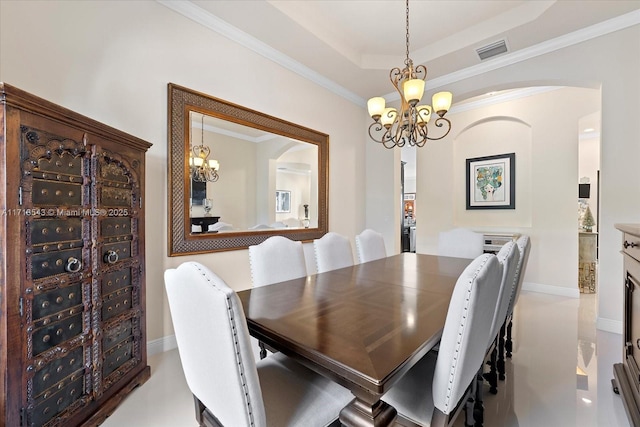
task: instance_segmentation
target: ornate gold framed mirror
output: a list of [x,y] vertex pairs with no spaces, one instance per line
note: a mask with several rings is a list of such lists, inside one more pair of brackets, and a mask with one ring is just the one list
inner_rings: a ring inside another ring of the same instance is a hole
[[319,238],[328,231],[328,184],[329,138],[326,134],[192,90],[170,83],[168,87],[168,254],[172,256],[242,249],[261,242],[273,235],[281,235],[294,240],[307,241]]

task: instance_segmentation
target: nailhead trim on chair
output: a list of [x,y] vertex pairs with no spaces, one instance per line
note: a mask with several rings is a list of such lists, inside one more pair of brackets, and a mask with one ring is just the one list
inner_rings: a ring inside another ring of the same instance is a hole
[[[241,360],[238,339],[238,335],[232,305],[229,297],[227,295],[226,301],[229,318],[232,328],[234,339],[234,344],[236,351],[236,361],[239,373],[242,380],[242,385],[244,392],[248,418],[251,426],[255,426],[251,400],[246,382],[245,373],[245,369]],[[212,282],[204,271],[196,264],[192,264],[206,280],[217,290],[222,291],[215,282]]]
[[[476,279],[479,273],[488,261],[493,255],[486,254],[482,263],[476,270],[474,274],[470,279],[467,285],[467,291],[466,302],[462,319],[458,332],[458,339],[449,376],[449,384],[445,401],[445,409],[442,413],[448,414],[450,411],[449,406],[451,399],[452,386],[456,372],[457,363],[459,358],[460,350],[461,338],[466,327],[466,322],[470,299],[471,289],[471,285]],[[458,403],[455,401],[454,405]]]

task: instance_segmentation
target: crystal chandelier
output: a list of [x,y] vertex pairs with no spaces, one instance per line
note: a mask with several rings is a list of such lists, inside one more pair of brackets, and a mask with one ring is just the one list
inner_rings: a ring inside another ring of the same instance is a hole
[[208,159],[210,152],[210,148],[204,145],[204,114],[202,114],[202,121],[201,144],[190,147],[189,165],[193,181],[200,182],[216,182],[219,178],[218,172],[219,168],[219,162],[214,159]]
[[[382,144],[387,148],[402,147],[406,145],[421,147],[429,140],[438,140],[444,138],[449,132],[451,128],[451,123],[445,116],[451,105],[452,97],[451,92],[441,92],[434,94],[432,100],[433,108],[429,105],[418,105],[424,92],[427,69],[424,65],[413,66],[413,62],[409,57],[409,0],[406,0],[406,52],[405,67],[401,70],[397,66],[390,71],[390,78],[391,82],[400,96],[401,102],[400,113],[394,108],[385,108],[385,99],[381,97],[376,97],[369,99],[367,104],[369,113],[374,121],[369,127],[369,135],[375,141]],[[428,125],[433,111],[438,115],[434,122],[436,127],[441,128],[446,125],[446,132],[440,136],[435,138],[428,136]]]

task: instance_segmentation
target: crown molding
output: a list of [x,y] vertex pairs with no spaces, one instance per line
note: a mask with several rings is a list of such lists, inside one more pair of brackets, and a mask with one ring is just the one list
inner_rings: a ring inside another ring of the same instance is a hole
[[[366,100],[333,81],[277,50],[219,18],[189,1],[181,0],[155,0],[160,4],[206,27],[280,65],[361,107],[366,107]],[[640,10],[631,12],[555,38],[521,50],[496,57],[487,62],[476,65],[426,81],[425,90],[433,90],[447,85],[521,62],[598,37],[636,25],[640,24]],[[398,100],[399,96],[396,91],[383,96],[389,102]]]
[[640,24],[640,9],[602,22],[546,41],[533,46],[493,58],[488,62],[479,64],[439,77],[432,79],[425,84],[425,89],[434,89],[505,67],[565,48],[617,31]]
[[535,87],[530,87],[510,90],[490,96],[485,97],[472,101],[464,102],[460,104],[453,105],[448,114],[454,114],[469,111],[494,105],[531,96],[537,95],[548,92],[564,88],[563,86],[537,86]]
[[313,82],[359,106],[366,106],[366,100],[333,81],[270,46],[194,4],[190,1],[180,0],[155,0],[160,4],[186,17],[253,51],[295,73]]

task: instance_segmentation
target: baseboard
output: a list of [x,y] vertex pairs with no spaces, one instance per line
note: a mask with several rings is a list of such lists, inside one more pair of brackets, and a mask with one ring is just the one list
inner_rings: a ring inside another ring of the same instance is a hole
[[147,342],[147,350],[148,356],[151,356],[157,354],[177,348],[177,343],[175,335],[170,335],[172,336],[167,336],[154,340]]
[[597,317],[596,322],[596,329],[612,333],[621,334],[623,333],[623,323],[624,322],[605,318]]
[[524,282],[522,286],[523,290],[566,297],[575,298],[579,298],[580,293],[576,285],[575,289],[557,286],[547,285],[528,282]]

